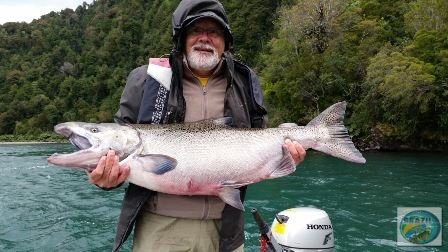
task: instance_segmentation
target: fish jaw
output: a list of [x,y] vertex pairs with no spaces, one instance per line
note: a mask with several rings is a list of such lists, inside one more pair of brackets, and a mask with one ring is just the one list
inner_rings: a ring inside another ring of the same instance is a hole
[[71,144],[81,150],[68,154],[61,154],[55,153],[47,159],[48,162],[58,166],[74,168],[80,168],[84,170],[91,171],[95,169],[101,157],[107,154],[110,149],[114,149],[120,160],[124,159],[140,145],[140,140],[136,131],[129,127],[122,125],[105,123],[101,124],[78,122],[67,122],[59,124],[54,127],[55,132],[68,138]]
[[108,153],[108,149],[88,149],[86,150],[81,150],[73,153],[67,154],[60,154],[56,153],[48,157],[47,161],[52,164],[63,167],[74,168],[80,168],[87,171],[93,171],[96,167],[98,163],[100,158]]
[[89,129],[93,129],[95,124],[86,123],[84,127],[83,124],[79,122],[67,122],[58,124],[54,127],[54,131],[59,134],[65,137],[76,147],[81,150],[92,148],[99,148],[100,142],[98,138],[92,135],[89,131]]

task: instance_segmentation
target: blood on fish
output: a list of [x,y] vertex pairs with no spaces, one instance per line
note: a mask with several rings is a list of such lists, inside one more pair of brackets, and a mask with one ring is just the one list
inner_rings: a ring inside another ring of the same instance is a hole
[[194,182],[190,179],[187,184],[187,192],[191,192],[191,193],[195,192],[200,191],[200,187],[193,183]]

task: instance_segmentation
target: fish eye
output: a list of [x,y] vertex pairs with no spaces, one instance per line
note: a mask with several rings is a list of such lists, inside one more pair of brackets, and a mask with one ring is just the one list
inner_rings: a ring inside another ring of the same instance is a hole
[[99,131],[98,128],[94,127],[95,128],[92,128],[89,130],[93,133],[97,133]]

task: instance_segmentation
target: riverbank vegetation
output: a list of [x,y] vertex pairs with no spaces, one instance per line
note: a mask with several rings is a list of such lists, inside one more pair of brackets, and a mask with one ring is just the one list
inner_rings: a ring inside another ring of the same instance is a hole
[[7,143],[18,142],[22,143],[31,142],[53,142],[57,143],[62,142],[68,142],[67,139],[55,133],[51,132],[43,132],[45,133],[35,134],[8,134],[0,135],[0,143]]
[[[270,127],[283,122],[294,122],[303,125],[328,106],[340,100],[349,101],[345,123],[358,146],[365,149],[403,149],[446,150],[448,145],[448,2],[444,0],[317,0],[250,1],[223,0],[235,38],[234,53],[239,60],[253,68],[261,79],[269,111]],[[85,3],[74,10],[68,9],[50,13],[30,23],[7,23],[0,26],[0,135],[4,138],[25,136],[37,138],[49,134],[56,123],[67,121],[110,122],[118,106],[120,96],[129,70],[146,63],[149,57],[159,57],[170,52],[171,14],[178,1],[164,0],[149,1],[137,0],[98,0],[89,5]]]

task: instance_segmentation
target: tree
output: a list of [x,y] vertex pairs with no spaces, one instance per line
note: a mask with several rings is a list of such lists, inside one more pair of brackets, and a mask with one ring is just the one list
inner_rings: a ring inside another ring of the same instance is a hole
[[342,0],[303,0],[292,6],[293,7],[286,6],[281,9],[281,19],[280,17],[281,26],[285,33],[284,36],[290,43],[295,44],[303,40],[305,40],[316,53],[323,53],[328,46],[328,42],[334,34],[335,19],[346,9],[346,2]]
[[448,1],[444,0],[417,0],[417,1],[410,3],[410,10],[404,15],[405,19],[405,23],[408,30],[414,33],[420,30],[424,30],[426,31],[430,30],[439,31],[448,30]]
[[[344,1],[306,1],[298,1],[292,6],[285,6],[280,9],[276,36],[269,43],[270,51],[263,56],[264,64],[262,74],[263,84],[270,115],[270,121],[276,124],[282,121],[294,121],[299,120],[307,122],[320,112],[324,108],[328,106],[345,95],[344,87],[347,83],[337,67],[332,67],[333,63],[339,62],[342,57],[336,53],[337,48],[333,42],[339,36],[338,19],[345,9]],[[328,47],[332,50],[327,51]]]
[[[227,12],[229,21],[231,26],[234,39],[234,53],[237,59],[255,68],[259,62],[258,52],[265,50],[271,34],[274,29],[274,22],[277,13],[276,11],[279,6],[281,1],[275,0],[253,0],[249,1],[231,0],[224,0],[222,2]],[[248,32],[248,28],[250,25],[250,32]]]
[[413,57],[406,56],[399,52],[388,49],[383,50],[376,56],[372,59],[367,71],[367,75],[364,84],[364,88],[367,93],[364,103],[368,104],[365,108],[371,113],[372,121],[377,122],[386,123],[396,129],[393,133],[405,138],[417,133],[429,125],[426,120],[428,113],[432,111],[434,105],[433,101],[436,96],[437,87],[434,84],[435,78],[432,74],[433,66],[418,59]]

